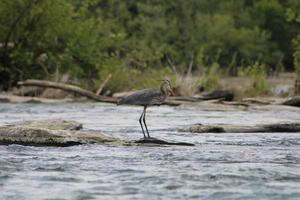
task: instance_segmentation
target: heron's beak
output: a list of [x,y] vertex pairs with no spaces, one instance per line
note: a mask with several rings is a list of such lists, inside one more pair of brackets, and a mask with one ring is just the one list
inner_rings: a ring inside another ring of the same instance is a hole
[[174,91],[170,88],[168,90],[172,96],[176,96],[175,95]]

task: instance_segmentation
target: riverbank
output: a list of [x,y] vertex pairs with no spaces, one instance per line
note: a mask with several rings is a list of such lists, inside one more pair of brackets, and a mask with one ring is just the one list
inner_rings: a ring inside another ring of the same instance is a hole
[[[205,110],[224,110],[222,111],[238,110],[257,109],[261,108],[264,110],[268,109],[272,109],[276,107],[279,107],[287,109],[297,109],[297,107],[292,107],[284,105],[283,104],[288,101],[296,98],[269,97],[244,98],[240,100],[236,101],[225,101],[221,99],[204,100],[198,96],[197,98],[189,97],[169,97],[164,105],[175,106],[192,106],[199,107]],[[10,93],[0,93],[0,103],[47,103],[45,104],[51,103],[58,104],[65,103],[94,102],[94,101],[84,97],[54,99],[38,97],[20,96],[14,95]],[[113,97],[111,103],[113,104],[117,102],[119,97]],[[125,95],[129,93],[124,93],[121,95]]]

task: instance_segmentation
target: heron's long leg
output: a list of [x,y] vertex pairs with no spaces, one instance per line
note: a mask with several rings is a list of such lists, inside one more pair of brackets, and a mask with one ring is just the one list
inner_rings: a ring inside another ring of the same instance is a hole
[[150,137],[149,132],[147,127],[145,118],[146,116],[146,112],[147,106],[144,107],[144,112],[142,113],[144,113],[143,117],[143,121],[145,126],[148,137],[149,139]]
[[142,119],[145,111],[144,109],[139,119],[140,127],[141,125],[142,132],[144,136],[145,139],[146,137],[142,123]]

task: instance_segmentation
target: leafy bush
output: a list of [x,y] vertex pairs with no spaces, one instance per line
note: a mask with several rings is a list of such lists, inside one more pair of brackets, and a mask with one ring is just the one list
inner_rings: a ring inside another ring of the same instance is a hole
[[239,72],[239,76],[243,77],[247,77],[251,79],[252,82],[251,87],[245,90],[245,93],[250,96],[265,95],[270,94],[270,88],[266,80],[267,74],[266,66],[264,65],[262,65],[257,62],[253,65],[249,66],[245,68],[240,68]]
[[114,67],[116,68],[111,69],[113,68],[104,69],[100,72],[104,78],[99,81],[98,81],[96,85],[100,85],[100,81],[101,82],[111,73],[112,77],[109,81],[106,86],[106,89],[109,90],[114,93],[115,92],[135,90],[146,88],[158,88],[161,83],[161,80],[168,78],[169,80],[171,72],[168,68],[160,70],[147,69],[143,71],[138,70],[125,67]]
[[[190,62],[191,56],[195,57],[193,72],[201,72],[203,66],[212,66],[205,68],[203,83],[210,89],[217,87],[218,83],[218,76],[215,71],[223,70],[235,75],[238,68],[251,65],[256,61],[273,68],[282,64],[282,60],[287,63],[286,68],[291,67],[292,52],[291,41],[299,32],[297,24],[285,22],[285,10],[298,8],[298,0],[289,0],[284,3],[278,0],[247,1],[193,0],[184,1],[180,0],[141,1],[95,0],[1,0],[0,8],[0,84],[9,87],[15,84],[19,80],[30,78],[51,79],[58,80],[61,75],[66,73],[87,87],[96,88],[100,82],[104,80],[108,74],[112,74],[116,85],[109,85],[113,91],[134,87],[130,80],[131,76],[138,80],[146,76],[145,72],[154,76],[165,75],[168,57],[172,60],[182,75],[186,69],[185,65]],[[186,82],[186,91],[192,91]],[[145,85],[152,85],[147,80]],[[191,84],[198,81],[192,80]]]

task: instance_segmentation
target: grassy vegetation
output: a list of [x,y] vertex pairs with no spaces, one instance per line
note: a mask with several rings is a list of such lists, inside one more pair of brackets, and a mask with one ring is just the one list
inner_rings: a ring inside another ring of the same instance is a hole
[[267,82],[267,73],[266,66],[258,63],[255,63],[255,64],[246,68],[241,68],[239,71],[239,76],[243,77],[247,77],[250,78],[251,82],[251,84],[249,88],[245,88],[245,95],[250,96],[268,95],[269,94],[271,93],[270,88],[270,87]]
[[206,90],[211,91],[219,88],[220,86],[220,79],[222,75],[220,69],[220,67],[218,63],[213,63],[211,66],[204,70],[204,71],[203,75],[202,73],[201,84]]

